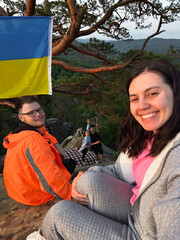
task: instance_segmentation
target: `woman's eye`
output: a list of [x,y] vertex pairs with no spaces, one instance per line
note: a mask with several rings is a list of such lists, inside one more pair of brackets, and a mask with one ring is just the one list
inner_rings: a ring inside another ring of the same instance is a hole
[[157,92],[152,92],[148,94],[150,96],[154,96],[158,94]]
[[131,97],[130,102],[135,102],[139,99],[137,98],[132,98]]

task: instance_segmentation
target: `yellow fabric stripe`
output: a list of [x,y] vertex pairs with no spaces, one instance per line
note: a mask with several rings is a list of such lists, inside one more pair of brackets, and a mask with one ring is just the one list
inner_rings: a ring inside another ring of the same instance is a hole
[[43,58],[30,59],[14,60],[0,61],[0,71],[1,75],[0,80],[0,98],[11,98],[20,96],[31,95],[45,94],[49,94],[48,63],[48,56]]

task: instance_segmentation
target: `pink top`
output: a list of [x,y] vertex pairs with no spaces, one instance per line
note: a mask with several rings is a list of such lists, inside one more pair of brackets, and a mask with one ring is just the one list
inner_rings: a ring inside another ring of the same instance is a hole
[[132,189],[133,195],[130,200],[131,204],[133,205],[135,200],[137,196],[144,178],[144,176],[147,170],[153,161],[155,157],[147,156],[150,153],[152,142],[148,142],[147,148],[144,150],[143,151],[138,157],[135,157],[134,156],[132,165],[133,169],[133,174],[137,185]]

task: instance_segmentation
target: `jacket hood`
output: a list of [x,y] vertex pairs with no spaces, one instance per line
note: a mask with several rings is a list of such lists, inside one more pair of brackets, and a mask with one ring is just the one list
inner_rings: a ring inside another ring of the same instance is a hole
[[12,130],[12,134],[22,132],[20,131],[24,131],[29,130],[38,132],[38,130],[37,130],[33,127],[21,121],[20,121],[16,127]]
[[17,145],[18,143],[28,136],[34,134],[34,131],[28,130],[30,131],[23,131],[16,134],[12,134],[12,132],[10,133],[4,138],[3,145],[6,149],[10,149]]
[[3,146],[7,149],[13,148],[15,146],[21,141],[28,136],[34,134],[34,132],[40,133],[36,129],[29,125],[22,122],[20,122],[18,126],[14,129],[13,129],[11,133],[10,133],[5,137],[3,142]]

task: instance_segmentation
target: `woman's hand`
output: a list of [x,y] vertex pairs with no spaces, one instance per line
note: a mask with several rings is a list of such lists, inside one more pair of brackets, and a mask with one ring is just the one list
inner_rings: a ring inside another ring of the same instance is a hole
[[71,195],[76,202],[83,205],[88,205],[88,200],[85,194],[82,194],[77,191],[76,187],[77,181],[78,183],[79,177],[85,172],[79,172],[76,178],[75,177],[72,183],[72,190]]

